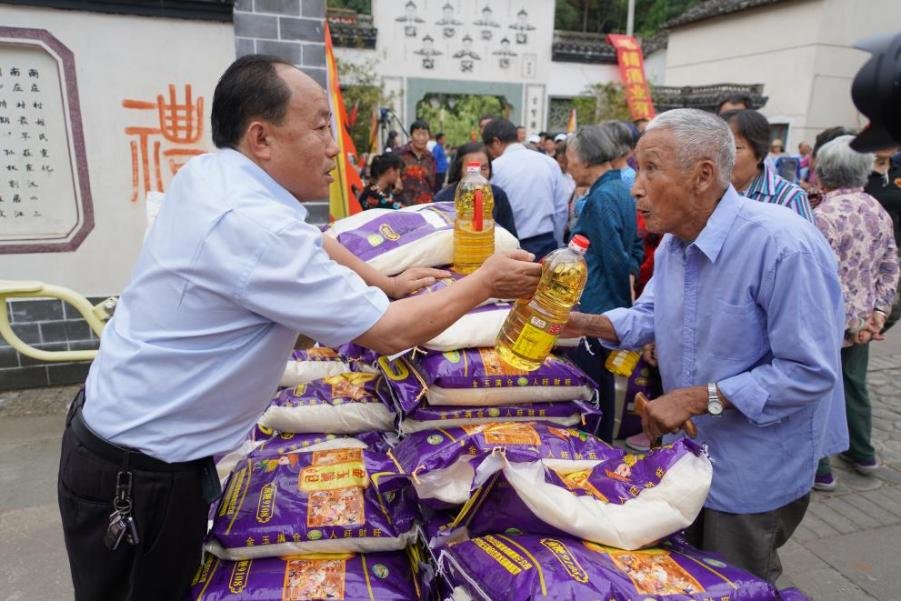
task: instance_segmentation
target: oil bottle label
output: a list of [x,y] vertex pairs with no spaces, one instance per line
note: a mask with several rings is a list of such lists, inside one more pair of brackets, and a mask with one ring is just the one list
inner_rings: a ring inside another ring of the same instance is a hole
[[[550,333],[530,322],[524,325],[512,348],[515,353],[521,356],[536,360],[543,360],[550,352],[556,340],[556,335]],[[546,326],[547,324],[542,320],[533,317],[533,320],[537,320]]]

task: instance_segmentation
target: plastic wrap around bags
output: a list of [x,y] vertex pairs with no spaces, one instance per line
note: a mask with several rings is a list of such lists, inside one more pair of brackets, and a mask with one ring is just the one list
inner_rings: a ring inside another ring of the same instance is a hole
[[384,553],[313,555],[233,561],[225,561],[208,554],[195,575],[187,601],[236,601],[250,599],[257,601],[309,601],[331,599],[350,601],[409,601],[420,599],[417,584],[414,579],[409,558],[405,552]]
[[593,436],[579,430],[564,428],[541,422],[500,422],[479,425],[443,428],[414,433],[401,440],[394,450],[394,455],[404,470],[411,475],[420,502],[430,507],[441,509],[461,505],[469,499],[473,491],[494,473],[477,480],[477,472],[482,462],[496,452],[503,453],[510,461],[527,463],[546,459],[552,461],[559,458],[584,462],[585,467],[590,467],[599,460],[620,456],[621,452]]
[[382,377],[374,373],[346,372],[281,390],[258,422],[261,426],[284,432],[304,433],[309,432],[328,432],[336,434],[350,434],[368,431],[389,431],[394,429],[395,416],[390,407],[389,393]]
[[[415,502],[408,478],[388,454],[357,448],[334,448],[327,450],[289,453],[272,457],[253,455],[235,469],[217,509],[214,523],[208,538],[207,549],[222,559],[236,560],[309,553],[334,553],[390,551],[403,549],[414,537]],[[340,444],[343,439],[332,439],[331,444]]]
[[409,413],[400,423],[398,428],[401,436],[432,429],[483,424],[501,421],[508,422],[541,421],[564,427],[581,426],[588,430],[592,429],[594,421],[600,418],[601,412],[593,403],[582,401],[569,402],[529,403],[484,407],[466,407],[421,405]]
[[[513,306],[511,303],[500,300],[492,300],[470,311],[441,333],[421,346],[426,349],[436,351],[448,351],[476,347],[494,347],[500,331]],[[580,339],[557,339],[554,347],[574,347],[578,345]]]
[[494,348],[474,348],[445,352],[429,352],[410,358],[405,356],[391,361],[381,357],[378,364],[385,377],[399,411],[406,416],[426,399],[431,406],[466,406],[479,407],[515,404],[581,400],[589,400],[594,396],[596,385],[586,374],[568,359],[550,355],[536,371],[526,372],[503,364]]
[[[433,267],[451,264],[453,260],[453,227],[456,213],[452,201],[405,207],[399,210],[381,209],[371,209],[335,222],[324,232],[337,240],[352,253],[385,275],[395,275],[411,267]],[[501,252],[520,248],[517,239],[501,227],[495,226],[495,252]]]
[[479,465],[478,471],[482,479],[493,471],[497,474],[476,492],[457,518],[455,526],[462,526],[467,537],[516,530],[528,534],[566,535],[622,549],[636,549],[649,546],[689,526],[699,513],[707,496],[712,478],[712,465],[703,450],[691,440],[681,439],[645,454],[637,455],[621,451],[588,467],[585,462],[555,459],[530,462],[516,462],[500,453],[494,453]]
[[291,387],[312,382],[319,379],[352,371],[377,373],[377,369],[373,366],[378,356],[375,352],[351,343],[338,349],[334,349],[327,347],[316,347],[294,351],[286,364],[279,386],[284,387]]
[[495,534],[455,544],[443,550],[440,557],[441,567],[456,587],[453,601],[596,601],[600,599],[622,601],[777,601],[780,597],[773,585],[726,563],[717,555],[700,551],[678,543],[669,543],[659,548],[636,551],[621,550],[565,537],[515,536]]

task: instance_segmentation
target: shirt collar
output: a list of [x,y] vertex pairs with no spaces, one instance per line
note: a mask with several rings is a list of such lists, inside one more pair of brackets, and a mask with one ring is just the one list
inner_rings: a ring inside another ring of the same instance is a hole
[[731,184],[721,198],[700,234],[690,246],[695,246],[713,263],[715,263],[741,207],[740,197]]
[[750,194],[756,193],[761,195],[772,196],[776,195],[776,178],[775,173],[768,164],[763,163],[761,172],[752,180],[751,184],[746,192]]
[[233,167],[242,171],[264,187],[271,195],[273,199],[299,214],[300,219],[305,220],[308,214],[307,209],[286,189],[255,163],[242,153],[231,148],[222,148],[218,152],[224,162]]
[[523,144],[516,142],[508,144],[504,150],[503,154],[507,154],[508,152],[512,152],[522,150],[527,150]]
[[608,182],[612,180],[621,180],[622,178],[620,170],[616,169],[611,169],[602,174],[592,185],[589,190],[589,194],[594,191],[600,186],[604,183]]

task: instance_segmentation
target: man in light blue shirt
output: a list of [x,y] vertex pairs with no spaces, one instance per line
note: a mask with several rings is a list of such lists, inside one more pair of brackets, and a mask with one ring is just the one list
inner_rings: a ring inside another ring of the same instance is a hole
[[543,153],[530,150],[517,141],[516,126],[506,119],[494,119],[487,124],[482,133],[484,143],[492,158],[492,183],[506,191],[513,212],[515,224],[522,248],[533,253],[540,258],[562,245],[564,229],[568,219],[568,202],[571,191],[557,162]]
[[416,270],[394,278],[384,277],[306,221],[302,201],[326,197],[338,149],[331,135],[329,106],[323,89],[296,68],[273,57],[253,55],[240,58],[226,71],[216,88],[212,110],[213,139],[220,151],[191,160],[174,179],[113,317],[106,328],[83,393],[72,406],[63,440],[58,487],[59,503],[77,601],[181,599],[199,560],[209,503],[219,492],[211,457],[237,447],[266,408],[299,332],[329,346],[354,341],[383,353],[393,353],[429,340],[486,298],[518,296],[534,291],[540,269],[522,252],[490,258],[478,271],[444,291],[389,303],[388,296],[400,297],[433,280],[437,270]]
[[707,446],[715,472],[706,506],[688,534],[700,547],[722,552],[727,559],[772,582],[782,573],[776,549],[786,542],[805,513],[819,457],[847,447],[839,350],[844,329],[842,296],[835,260],[826,242],[812,224],[782,208],[741,198],[729,183],[736,149],[728,125],[713,114],[682,108],[663,113],[650,123],[637,148],[638,176],[632,192],[650,231],[666,234],[655,255],[655,275],[633,307],[616,309],[599,316],[574,314],[565,334],[596,335],[616,347],[637,348],[654,341],[665,394],[649,404],[642,425],[651,440],[675,431],[691,417],[697,426],[699,441]]

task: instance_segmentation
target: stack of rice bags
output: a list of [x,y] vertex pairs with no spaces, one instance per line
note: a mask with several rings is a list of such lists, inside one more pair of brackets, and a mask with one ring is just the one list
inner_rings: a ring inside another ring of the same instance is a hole
[[781,598],[804,599],[797,591],[779,593],[772,585],[724,562],[721,557],[694,549],[674,535],[692,523],[702,507],[711,483],[712,467],[704,451],[690,440],[680,440],[645,454],[632,454],[611,446],[582,431],[542,422],[507,422],[419,432],[405,437],[394,450],[399,463],[412,476],[420,505],[436,511],[424,527],[438,562],[447,597],[457,601],[512,601],[549,599],[640,601],[722,600],[727,601],[775,601]]
[[214,515],[206,547],[209,555],[195,576],[190,599],[210,601],[230,599],[344,599],[348,601],[379,599],[420,599],[417,559],[408,550],[416,535],[418,508],[410,480],[390,454],[389,442],[396,424],[390,404],[383,401],[383,378],[367,363],[374,355],[351,344],[338,350],[318,348],[295,352],[286,368],[283,384],[246,444],[219,464],[235,465]]
[[[379,366],[386,377],[400,420],[400,433],[404,434],[445,425],[462,425],[501,420],[549,420],[564,425],[575,425],[582,422],[584,414],[598,413],[586,402],[593,398],[596,387],[584,373],[566,359],[551,356],[537,372],[523,372],[503,366],[493,348],[498,333],[511,308],[510,302],[492,299],[464,316],[448,329],[410,354],[394,360],[380,359]],[[435,267],[450,264],[453,258],[453,226],[455,215],[453,203],[433,203],[398,210],[370,210],[336,222],[326,231],[357,256],[386,275],[393,275],[411,267]],[[495,247],[497,252],[518,248],[518,241],[503,228],[495,227]],[[463,276],[454,275],[414,294],[429,294],[451,285]]]

